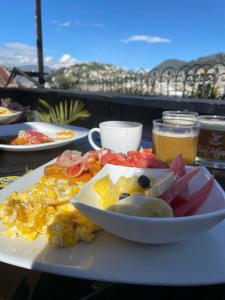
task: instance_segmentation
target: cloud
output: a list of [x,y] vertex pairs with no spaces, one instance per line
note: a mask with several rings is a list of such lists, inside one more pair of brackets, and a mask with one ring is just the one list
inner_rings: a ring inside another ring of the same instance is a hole
[[[16,43],[7,43],[1,48],[0,49],[0,65],[4,65],[10,68],[17,67],[22,67],[28,65],[33,65],[37,66],[37,50],[35,46],[33,46],[26,44],[20,43],[14,42]],[[44,57],[44,65],[53,68],[67,67],[71,65],[80,62],[76,58],[69,54],[64,54],[58,59],[56,59],[56,58],[52,56],[48,56]]]
[[49,57],[45,57],[44,60],[44,64],[49,65],[51,65],[53,63],[54,59],[52,56],[47,56]]
[[74,57],[69,54],[63,54],[57,61],[55,60],[53,61],[52,59],[50,66],[50,67],[54,69],[58,69],[64,67],[68,67],[75,64],[82,62],[80,61]]
[[171,41],[171,40],[167,38],[163,38],[158,36],[142,35],[134,35],[122,40],[123,43],[136,42],[143,42],[152,44],[155,43],[170,43]]
[[57,30],[58,31],[62,31],[63,28],[67,28],[72,26],[73,22],[72,21],[68,21],[60,22],[56,20],[54,20],[50,21],[51,24],[55,26],[56,26]]
[[105,27],[104,26],[103,24],[99,23],[90,23],[90,26],[101,28]]
[[59,60],[59,65],[61,65],[61,67],[67,67],[74,64],[80,62],[75,58],[73,57],[69,54],[63,54]]
[[105,26],[101,23],[83,23],[77,20],[73,21],[66,21],[62,22],[55,20],[51,20],[50,23],[55,26],[57,31],[61,31],[67,27],[75,26],[76,27],[86,27],[86,26],[99,28],[103,28]]
[[7,43],[1,48],[0,49],[0,64],[10,66],[8,67],[27,65],[32,65],[37,63],[37,52],[36,47],[30,45],[14,42],[16,43]]
[[84,27],[88,24],[82,23],[79,21],[75,21],[73,22],[76,26],[80,27]]
[[59,26],[62,27],[69,27],[73,24],[72,23],[71,21],[67,21],[65,22],[59,23]]

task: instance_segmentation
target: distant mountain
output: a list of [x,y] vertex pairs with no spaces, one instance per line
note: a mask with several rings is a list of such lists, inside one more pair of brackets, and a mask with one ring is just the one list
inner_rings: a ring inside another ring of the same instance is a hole
[[169,67],[174,67],[172,68],[178,69],[185,65],[186,64],[188,63],[185,61],[174,59],[169,59],[167,60],[166,60],[161,63],[157,66],[156,67],[157,69],[162,70],[163,70]]
[[52,71],[46,79],[47,83],[46,82],[46,87],[59,88],[66,88],[64,89],[76,88],[79,81],[85,82],[94,79],[105,80],[107,75],[112,76],[124,76],[128,73],[127,69],[115,66],[111,64],[106,64],[95,62],[91,62],[89,63],[77,63],[68,67],[64,67],[54,71]]
[[197,64],[195,63],[202,64],[209,64],[224,63],[225,65],[225,52],[221,52],[216,54],[215,54],[202,57],[201,57],[196,60],[191,61],[188,63],[193,64]]
[[214,65],[218,63],[222,63],[225,64],[225,52],[215,54],[201,57],[197,58],[199,59],[189,61],[185,61],[174,59],[169,59],[164,61],[157,66],[155,67],[161,71],[165,70],[168,67],[173,67],[174,69],[178,69],[186,65],[191,65],[198,64],[202,65],[209,64]]

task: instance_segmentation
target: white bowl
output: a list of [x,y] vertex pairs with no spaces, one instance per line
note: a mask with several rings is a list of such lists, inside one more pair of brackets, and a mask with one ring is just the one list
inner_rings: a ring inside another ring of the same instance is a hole
[[[211,228],[220,222],[225,218],[225,193],[216,180],[207,199],[200,209],[192,216],[172,218],[151,218],[130,216],[104,210],[100,206],[98,201],[99,197],[97,193],[93,190],[92,185],[98,180],[108,174],[115,183],[120,176],[131,176],[135,174],[140,175],[142,174],[151,175],[159,178],[169,170],[165,169],[147,169],[133,168],[110,165],[107,165],[83,187],[73,200],[73,203],[81,213],[105,230],[118,236],[132,241],[149,244],[159,244],[175,242],[187,239],[192,237]],[[191,193],[197,190],[208,180],[211,175],[207,169],[202,167],[198,174],[192,180],[189,184],[189,189]]]

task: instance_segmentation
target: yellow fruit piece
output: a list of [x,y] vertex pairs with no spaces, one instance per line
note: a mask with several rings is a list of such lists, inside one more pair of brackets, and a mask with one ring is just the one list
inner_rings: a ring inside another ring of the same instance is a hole
[[97,181],[94,185],[94,190],[101,196],[105,196],[108,192],[112,190],[114,186],[109,176],[107,174],[106,176]]
[[100,203],[104,209],[105,209],[114,204],[118,201],[118,195],[114,192],[112,191],[111,193],[101,197],[100,199]]
[[138,177],[139,176],[135,175],[131,177],[129,177],[121,176],[118,180],[115,185],[115,190],[118,195],[122,194],[123,193],[127,193],[131,194],[136,193],[143,193],[144,191],[144,190],[140,185],[138,182]]
[[100,203],[104,209],[108,208],[111,205],[115,204],[118,200],[118,196],[114,187],[114,185],[111,180],[109,176],[107,175],[96,182],[93,187],[95,191],[99,194],[100,198]]

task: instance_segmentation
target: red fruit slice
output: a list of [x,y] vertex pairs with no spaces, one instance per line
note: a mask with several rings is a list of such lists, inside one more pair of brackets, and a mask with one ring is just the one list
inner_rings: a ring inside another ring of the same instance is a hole
[[174,175],[179,175],[177,176],[181,177],[185,175],[185,167],[184,160],[182,154],[178,154],[180,155],[177,155],[173,161],[171,162],[170,166],[170,170],[174,172]]
[[209,194],[212,189],[214,181],[214,176],[211,176],[211,177],[207,183],[200,189],[192,195],[190,197],[189,201],[188,201],[182,205],[181,205],[173,210],[174,214],[174,216],[178,217],[186,215],[191,215],[197,211],[207,199]]
[[160,198],[164,200],[168,203],[171,203],[175,196],[185,191],[187,183],[198,173],[201,167],[196,167],[187,172],[184,176],[180,178],[174,183],[161,195],[160,194]]
[[181,193],[176,196],[175,197],[171,202],[170,204],[173,210],[177,209],[177,208],[182,206],[188,202],[190,198],[190,196],[186,193]]

